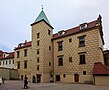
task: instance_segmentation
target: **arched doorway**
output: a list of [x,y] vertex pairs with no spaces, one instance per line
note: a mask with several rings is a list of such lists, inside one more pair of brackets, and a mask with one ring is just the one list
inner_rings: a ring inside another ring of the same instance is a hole
[[34,84],[36,82],[36,78],[33,74],[32,81]]
[[74,80],[75,82],[79,82],[79,75],[77,74],[74,75]]

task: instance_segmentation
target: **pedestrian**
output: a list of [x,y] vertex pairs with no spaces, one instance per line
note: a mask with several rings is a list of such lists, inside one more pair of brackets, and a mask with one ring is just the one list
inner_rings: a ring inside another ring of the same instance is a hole
[[28,79],[25,74],[24,81],[24,88],[22,89],[28,89],[28,85],[27,87],[28,83],[28,80],[26,79]]

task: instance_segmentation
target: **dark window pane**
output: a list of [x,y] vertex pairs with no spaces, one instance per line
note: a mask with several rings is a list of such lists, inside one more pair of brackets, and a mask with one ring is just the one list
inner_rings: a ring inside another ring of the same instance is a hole
[[80,55],[80,64],[85,64],[85,55]]
[[27,49],[25,49],[24,52],[24,57],[28,56],[27,55]]
[[58,60],[58,64],[59,66],[63,66],[63,57],[59,57]]

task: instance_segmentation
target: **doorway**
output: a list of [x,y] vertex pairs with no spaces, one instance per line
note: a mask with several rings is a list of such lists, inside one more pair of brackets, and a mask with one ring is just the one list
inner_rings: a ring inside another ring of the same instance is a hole
[[41,74],[36,74],[37,79],[37,83],[40,83],[41,81]]
[[77,74],[74,75],[74,80],[75,82],[79,82],[79,75]]

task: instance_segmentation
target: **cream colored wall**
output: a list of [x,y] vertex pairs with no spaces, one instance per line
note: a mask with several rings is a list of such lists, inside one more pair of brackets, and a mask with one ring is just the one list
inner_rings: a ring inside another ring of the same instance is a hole
[[[20,61],[20,69],[18,69],[18,74],[20,75],[20,79],[21,79],[21,75],[27,75],[27,76],[30,82],[30,78],[32,77],[30,77],[32,69],[31,71],[31,61],[32,63],[31,56],[31,47],[26,47],[24,48],[20,48],[22,49],[15,50],[15,60],[14,58],[15,66],[16,70],[17,68],[17,62]],[[24,69],[24,61],[27,60],[27,68]],[[27,57],[24,57],[24,50],[27,49]],[[17,51],[20,51],[20,57],[18,59],[17,56]]]
[[[33,61],[32,65],[33,69],[32,67],[33,71],[32,69],[32,74],[36,75],[37,74],[41,74],[43,76],[41,80],[43,80],[40,82],[45,82],[49,81],[50,77],[49,78],[50,74],[49,76],[51,69],[52,71],[52,66],[49,66],[49,62],[51,62],[52,65],[52,50],[51,51],[49,50],[49,46],[51,46],[51,50],[52,48],[52,41],[51,43],[52,36],[52,32],[53,32],[51,28],[43,21],[40,22],[32,26],[32,63]],[[37,39],[37,33],[40,33],[40,38]],[[40,44],[41,45],[37,46],[37,41],[40,40]],[[48,28],[51,32],[51,34],[49,37],[48,32]],[[39,56],[40,60],[38,64],[37,62],[37,59]],[[41,53],[37,55],[37,48],[40,52]],[[37,70],[37,66],[39,66],[39,70]]]
[[[91,75],[92,75],[93,67],[94,63],[97,62],[103,62],[103,57],[101,56],[103,56],[101,52],[101,49],[99,47],[99,33],[97,28],[86,32],[81,33],[66,37],[59,39],[57,39],[53,41],[54,47],[54,74],[57,75],[57,74],[62,75],[64,74],[73,75],[77,73],[79,74],[80,78],[80,82],[82,82],[86,80],[92,80],[90,78],[89,76],[89,79],[88,78],[84,78],[84,80],[81,79],[83,74],[83,71],[86,71],[86,76]],[[80,65],[79,62],[79,54],[77,54],[81,52],[86,52],[86,64],[84,64]],[[81,36],[85,35],[86,35],[85,38],[85,47],[79,47],[79,39],[77,37]],[[56,57],[60,55],[64,55],[63,58],[63,66],[58,66],[58,57]],[[58,51],[58,46],[57,42],[62,41],[63,39],[63,51]],[[69,61],[69,57],[72,57],[73,61],[73,62],[70,63]],[[69,38],[72,38],[72,42],[70,44],[69,42]],[[73,79],[72,82],[74,81]]]
[[[14,68],[15,67],[13,63],[14,58],[10,58],[12,59],[6,59],[0,60],[1,64],[0,67],[10,68]],[[8,63],[11,61],[11,64]],[[7,60],[7,65],[6,63]],[[4,65],[3,63],[4,61]]]
[[109,85],[109,76],[95,76],[95,85]]

